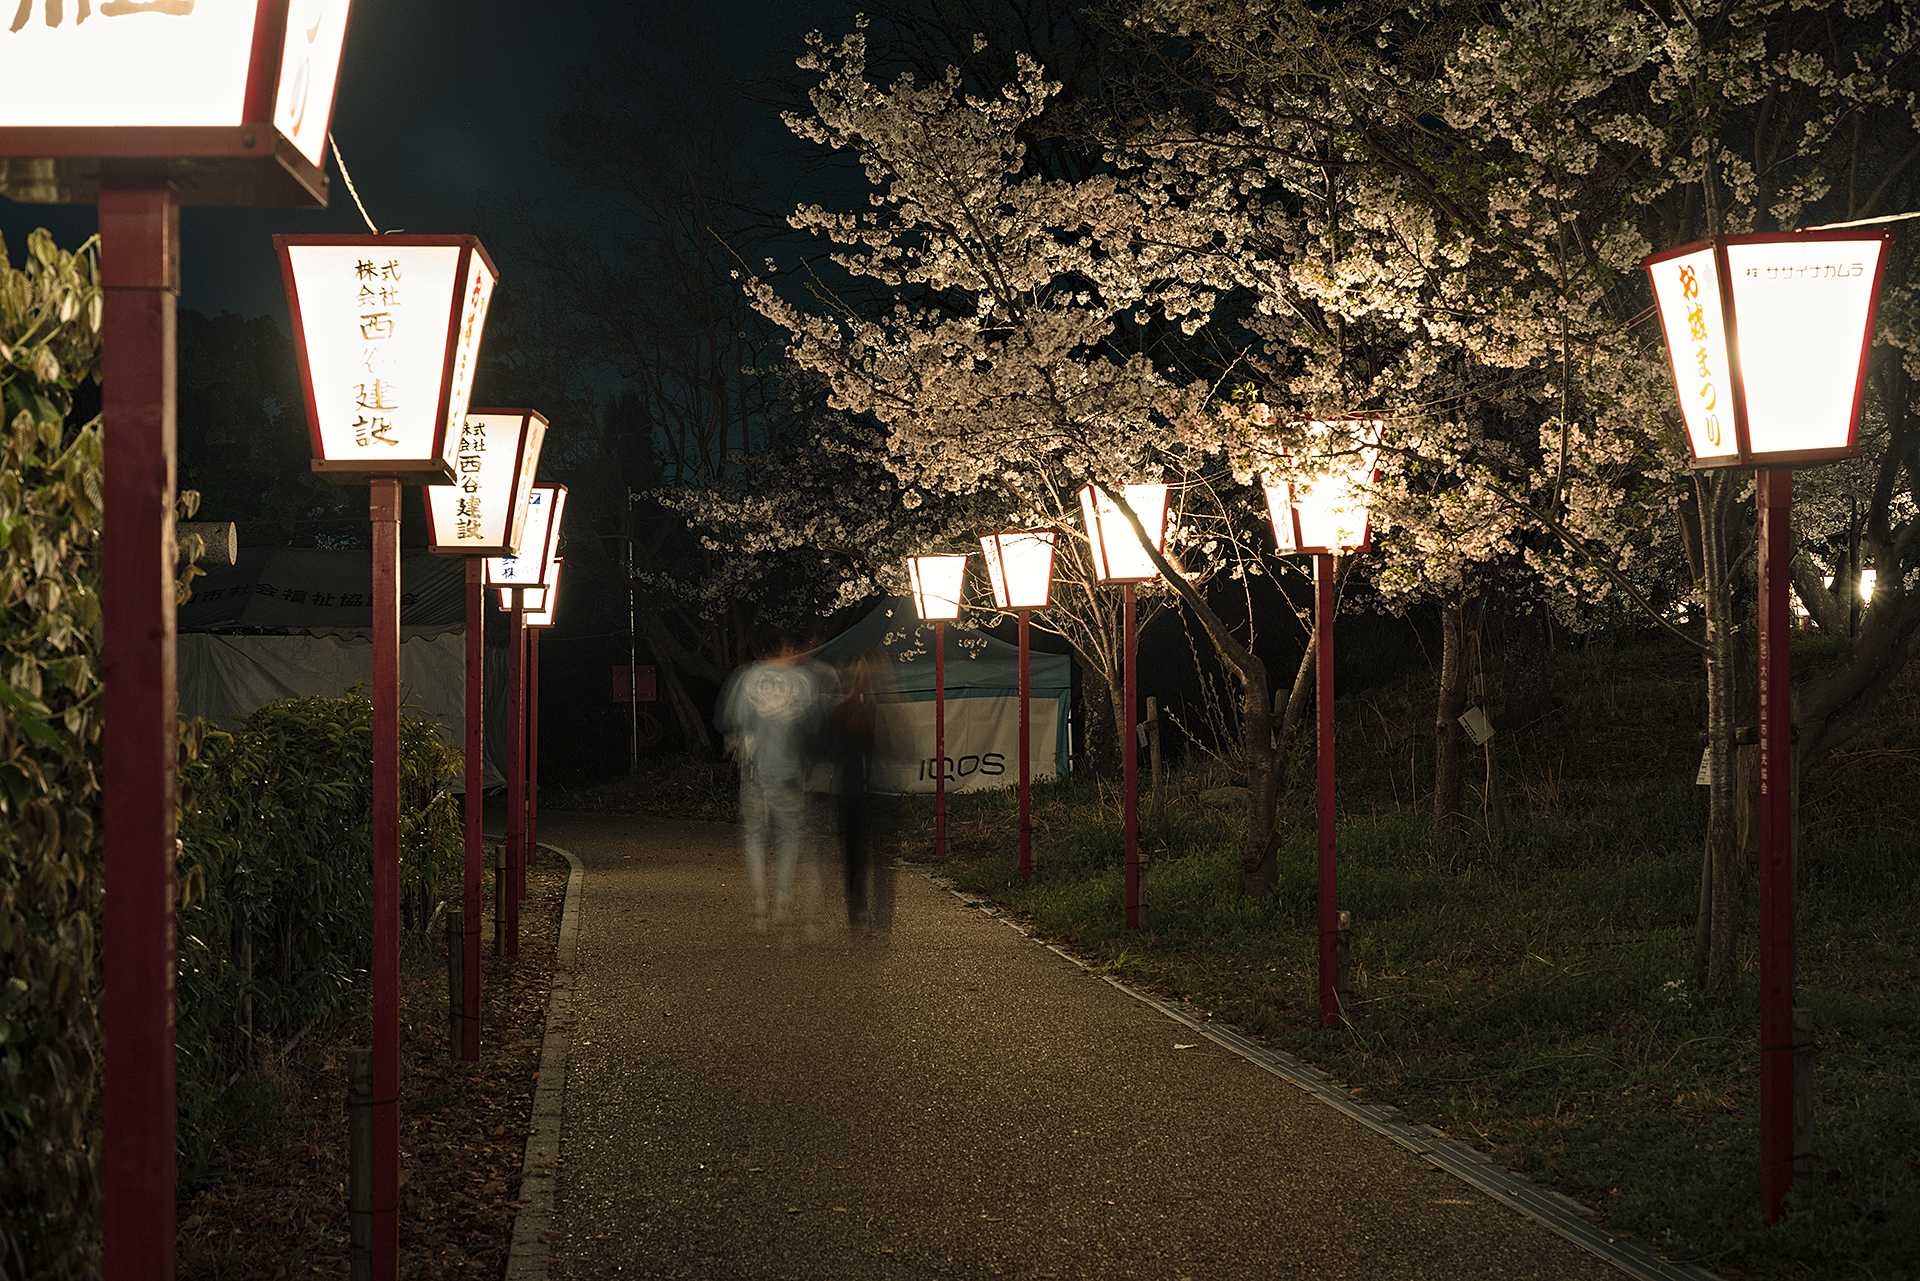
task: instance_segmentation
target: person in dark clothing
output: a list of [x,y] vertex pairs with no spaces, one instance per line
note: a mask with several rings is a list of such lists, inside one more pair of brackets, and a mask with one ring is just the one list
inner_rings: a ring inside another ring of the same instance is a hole
[[[874,833],[875,803],[867,785],[877,735],[878,695],[887,678],[885,651],[871,651],[842,666],[839,697],[827,718],[826,743],[833,764],[837,806],[837,825],[842,847],[848,920],[854,933],[889,929],[892,912],[892,868],[874,868],[871,853]],[[868,894],[870,875],[875,893]]]

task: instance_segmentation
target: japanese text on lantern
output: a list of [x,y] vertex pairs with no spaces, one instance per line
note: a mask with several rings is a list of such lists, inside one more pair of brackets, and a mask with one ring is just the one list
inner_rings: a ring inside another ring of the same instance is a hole
[[[146,13],[183,17],[193,15],[196,0],[105,0],[100,9],[100,16],[110,18]],[[8,30],[17,33],[29,23],[34,7],[33,0],[21,0]],[[45,24],[49,27],[60,27],[64,20],[64,6],[61,0],[45,0]],[[78,0],[74,26],[79,26],[91,16],[90,0]]]
[[456,511],[456,540],[480,540],[485,538],[480,524],[483,518],[480,476],[485,464],[486,426],[484,420],[464,419],[456,461],[458,477],[456,482],[460,491]]
[[1708,332],[1700,298],[1700,287],[1695,269],[1691,264],[1681,267],[1678,275],[1687,308],[1686,312],[1689,336],[1696,345],[1695,362],[1699,385],[1698,394],[1702,401],[1702,424],[1709,442],[1715,446],[1721,445],[1722,436],[1717,411],[1717,390],[1712,380],[1707,342]]
[[363,342],[363,381],[355,385],[357,411],[354,424],[355,445],[366,448],[374,439],[394,448],[400,443],[393,434],[392,415],[399,407],[395,382],[390,375],[391,357],[389,349],[395,328],[395,314],[401,305],[400,290],[401,270],[397,259],[378,264],[369,259],[359,259],[355,266],[356,303],[360,335]]

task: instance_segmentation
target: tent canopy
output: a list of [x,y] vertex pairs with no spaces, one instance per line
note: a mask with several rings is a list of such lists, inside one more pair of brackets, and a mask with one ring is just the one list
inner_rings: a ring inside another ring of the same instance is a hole
[[[233,566],[218,567],[193,581],[193,597],[177,611],[179,632],[241,631],[302,632],[365,631],[372,628],[370,552],[296,548],[242,548]],[[465,626],[463,558],[411,551],[401,557],[401,624],[403,628]]]
[[[883,599],[867,616],[813,652],[812,656],[827,663],[844,663],[878,647],[889,656],[895,697],[907,702],[933,698],[935,684],[933,654],[934,625],[919,621],[911,597],[897,596]],[[950,699],[1018,693],[1018,646],[986,633],[950,624],[944,630],[946,695]],[[1031,691],[1034,699],[1070,697],[1072,663],[1068,654],[1029,653]]]

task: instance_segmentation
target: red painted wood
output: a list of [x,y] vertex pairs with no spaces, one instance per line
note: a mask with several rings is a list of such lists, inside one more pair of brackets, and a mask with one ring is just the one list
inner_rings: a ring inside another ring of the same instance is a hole
[[1030,787],[1031,768],[1029,715],[1030,697],[1030,609],[1018,609],[1020,723],[1019,728],[1019,826],[1020,836],[1019,869],[1023,882],[1031,883],[1033,874]]
[[[527,714],[528,808],[525,848],[528,864],[538,860],[537,830],[539,778],[538,774],[540,670],[540,642],[543,628],[528,627],[528,710]],[[521,891],[524,898],[526,891],[523,875]]]
[[1323,1025],[1335,1025],[1340,1015],[1337,987],[1337,911],[1335,779],[1334,664],[1333,634],[1336,603],[1334,591],[1336,557],[1322,553],[1314,557],[1317,739],[1317,805],[1319,897],[1319,988]]
[[523,610],[518,607],[522,594],[516,591],[511,616],[509,646],[507,851],[508,877],[503,891],[506,901],[506,927],[504,955],[518,957],[519,909],[522,878],[521,871],[526,814],[525,773],[525,671],[526,635]]
[[372,874],[373,950],[371,959],[373,1180],[372,1199],[374,1281],[396,1281],[398,1270],[399,1083],[398,1079],[399,855],[399,701],[400,485],[394,477],[375,477],[370,483],[370,517],[372,528],[373,641],[372,725]]
[[480,999],[482,975],[480,948],[484,866],[483,814],[484,762],[484,557],[465,557],[466,633],[465,758],[463,905],[464,916],[462,1041],[461,1056],[466,1061],[479,1061],[481,1041]]
[[1760,1024],[1761,1191],[1763,1215],[1767,1223],[1777,1222],[1793,1182],[1793,1081],[1794,895],[1792,849],[1791,691],[1789,658],[1792,471],[1787,469],[1760,469],[1756,474],[1756,498],[1759,518],[1758,721],[1759,728]]
[[1135,726],[1138,689],[1137,621],[1136,590],[1134,584],[1126,582],[1123,586],[1123,692],[1124,714],[1122,727],[1125,863],[1124,889],[1126,926],[1130,929],[1140,929],[1142,916],[1138,810],[1138,746]]
[[940,621],[934,621],[934,636],[936,691],[936,751],[935,756],[936,778],[936,855],[943,861],[947,851],[946,778],[945,727],[944,624]]
[[105,374],[103,385],[104,513],[102,540],[104,724],[103,728],[104,956],[103,1275],[131,1281],[161,1281],[174,1277],[176,1176],[175,879],[176,728],[174,562],[176,300],[178,289],[178,208],[161,166],[103,163],[99,207]]

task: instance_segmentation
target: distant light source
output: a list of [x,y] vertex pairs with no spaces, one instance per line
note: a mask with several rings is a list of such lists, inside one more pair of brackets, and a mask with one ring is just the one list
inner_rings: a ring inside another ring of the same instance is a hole
[[451,483],[480,341],[498,273],[476,237],[462,236],[276,236],[309,411],[315,470],[343,480],[379,475],[407,476],[425,483]]
[[[554,484],[535,484],[528,491],[521,555],[488,558],[486,565],[486,585],[501,588],[538,588],[546,583],[548,567],[557,553],[557,540],[567,495],[566,486]],[[512,608],[503,591],[503,608]]]
[[[1118,507],[1097,485],[1082,486],[1079,495],[1097,579],[1109,583],[1148,582],[1160,576],[1149,554]],[[1164,554],[1168,488],[1164,483],[1127,484],[1122,491],[1127,504],[1140,521],[1141,528],[1153,542],[1153,549]]]
[[992,532],[979,537],[996,607],[1003,610],[1044,609],[1050,605],[1052,566],[1058,531],[1053,529]]
[[538,411],[510,409],[469,410],[461,426],[455,454],[456,480],[450,485],[429,485],[424,489],[430,550],[445,554],[509,556],[518,553],[527,512],[527,493],[532,486],[548,422]]
[[[1359,432],[1362,444],[1353,453],[1335,458],[1330,472],[1309,482],[1269,481],[1263,484],[1279,553],[1342,554],[1370,548],[1369,488],[1376,476],[1377,440],[1383,424],[1375,419],[1338,424],[1343,430]],[[1336,424],[1313,422],[1308,425],[1309,435],[1324,443],[1332,443]]]
[[924,621],[954,621],[960,616],[965,572],[968,558],[967,554],[930,554],[906,557],[911,590],[919,617]]
[[1857,426],[1879,289],[1892,234],[1886,230],[1851,230],[1716,236],[1643,259],[1655,292],[1695,467],[1774,467],[1857,456]]

